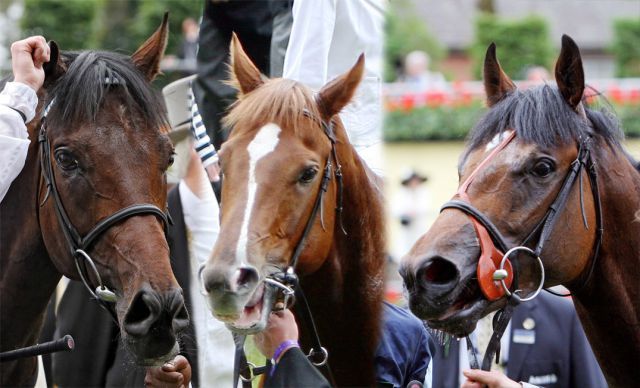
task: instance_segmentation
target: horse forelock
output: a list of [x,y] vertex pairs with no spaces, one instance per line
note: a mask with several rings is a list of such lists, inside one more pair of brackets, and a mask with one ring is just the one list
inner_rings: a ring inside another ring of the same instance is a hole
[[[232,134],[255,131],[268,123],[274,123],[278,125],[284,130],[292,130],[296,136],[304,135],[309,136],[315,133],[300,133],[308,127],[304,122],[307,115],[319,118],[320,114],[314,97],[310,89],[298,82],[286,79],[272,79],[252,92],[242,96],[233,104],[231,109],[224,119],[224,123],[227,127],[232,128]],[[321,131],[317,131],[319,136],[325,136]]]
[[51,91],[47,95],[45,106],[55,99],[48,114],[47,119],[50,124],[57,127],[69,127],[71,123],[90,123],[95,122],[108,96],[119,89],[123,104],[130,113],[131,117],[145,122],[147,127],[166,132],[169,126],[163,102],[140,71],[135,66],[129,57],[121,54],[101,51],[85,51],[83,52],[67,52],[63,54],[62,61],[69,63],[66,71],[54,85]]
[[491,141],[496,135],[508,129],[515,130],[518,139],[527,143],[533,143],[545,148],[551,148],[575,142],[586,135],[594,134],[603,138],[606,142],[618,146],[623,138],[623,134],[615,117],[607,109],[596,110],[585,107],[587,120],[575,112],[566,102],[556,87],[548,85],[543,85],[525,90],[515,90],[486,112],[471,131],[468,141],[467,151],[463,156],[462,161],[472,151]]

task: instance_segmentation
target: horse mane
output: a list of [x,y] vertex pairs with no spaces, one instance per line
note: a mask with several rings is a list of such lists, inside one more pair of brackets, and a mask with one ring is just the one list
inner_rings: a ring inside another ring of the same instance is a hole
[[123,90],[126,107],[149,125],[155,128],[169,128],[168,121],[164,105],[157,92],[152,89],[150,84],[143,75],[135,66],[129,57],[122,54],[102,51],[84,51],[82,52],[63,52],[61,60],[68,63],[68,69],[54,85],[47,97],[46,104],[48,104],[55,98],[57,102],[53,104],[47,118],[52,124],[64,126],[69,123],[83,123],[95,121],[109,91],[117,88]]
[[[267,123],[277,123],[291,128],[295,131],[303,126],[296,124],[305,117],[305,111],[317,118],[321,117],[311,90],[304,85],[293,80],[279,78],[266,80],[264,84],[248,94],[240,95],[238,100],[232,105],[230,110],[223,120],[224,125],[236,131],[241,130],[249,131],[254,130]],[[253,125],[236,125],[240,123],[250,123]]]
[[557,88],[545,84],[528,90],[516,90],[510,93],[501,101],[488,110],[471,131],[468,141],[469,145],[467,153],[490,141],[497,134],[508,129],[514,129],[518,138],[528,143],[534,143],[544,147],[552,147],[577,141],[583,134],[595,134],[600,136],[608,143],[620,148],[624,135],[617,120],[613,114],[604,108],[596,110],[584,106],[589,123],[575,112],[566,102]]

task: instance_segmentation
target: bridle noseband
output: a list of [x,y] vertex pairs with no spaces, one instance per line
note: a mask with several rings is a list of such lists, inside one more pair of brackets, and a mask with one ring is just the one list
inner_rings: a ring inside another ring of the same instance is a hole
[[[172,222],[168,212],[164,212],[153,204],[135,204],[128,206],[101,220],[88,232],[83,237],[76,229],[66,211],[56,185],[51,159],[51,146],[47,135],[46,124],[46,117],[55,100],[54,98],[44,110],[40,127],[38,140],[40,147],[40,154],[41,174],[47,189],[45,197],[40,204],[40,207],[44,206],[51,193],[52,195],[57,219],[65,237],[70,254],[74,259],[75,265],[81,280],[89,292],[112,316],[117,324],[117,316],[111,304],[117,301],[117,295],[103,284],[101,277],[97,268],[90,256],[87,252],[95,241],[112,226],[136,215],[155,215],[162,221],[165,233]],[[87,264],[99,284],[94,288],[90,285],[90,280],[87,271]]]
[[[456,195],[460,199],[454,199],[444,204],[441,210],[450,209],[457,209],[467,214],[473,224],[480,241],[481,256],[477,268],[478,282],[483,293],[490,302],[507,295],[508,304],[494,317],[494,332],[484,357],[482,369],[489,371],[493,355],[499,352],[499,342],[515,306],[521,302],[535,298],[544,286],[545,279],[543,262],[540,258],[545,244],[551,236],[560,212],[566,205],[572,188],[578,179],[580,186],[580,203],[584,225],[588,228],[584,207],[581,171],[585,167],[590,181],[595,208],[596,226],[596,240],[594,246],[594,253],[587,274],[582,283],[576,290],[582,289],[590,279],[595,267],[603,237],[602,209],[595,164],[591,152],[592,135],[584,135],[578,141],[578,154],[571,166],[556,197],[542,218],[520,245],[511,247],[495,225],[484,213],[473,206],[467,192],[469,186],[477,174],[502,150],[515,138],[516,132],[512,131],[476,168],[461,186]],[[509,257],[517,251],[526,253],[536,259],[541,271],[541,280],[535,292],[526,298],[519,298],[517,286],[517,266],[512,266]],[[527,246],[534,235],[538,235],[538,241],[533,249]],[[472,367],[478,368],[477,360],[472,360]],[[546,291],[558,295],[550,290]]]

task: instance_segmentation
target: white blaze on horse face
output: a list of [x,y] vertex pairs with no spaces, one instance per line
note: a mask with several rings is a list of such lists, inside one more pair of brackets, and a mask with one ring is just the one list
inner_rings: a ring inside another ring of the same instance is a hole
[[496,147],[507,137],[514,131],[512,130],[506,130],[495,135],[491,141],[486,145],[485,153],[490,151],[494,149]]
[[249,222],[258,186],[255,173],[257,164],[260,160],[274,151],[279,141],[279,135],[281,128],[272,122],[259,129],[255,137],[249,144],[247,148],[249,159],[249,166],[247,188],[247,200],[244,212],[236,249],[236,261],[238,265],[248,264],[247,246],[248,244],[248,234]]

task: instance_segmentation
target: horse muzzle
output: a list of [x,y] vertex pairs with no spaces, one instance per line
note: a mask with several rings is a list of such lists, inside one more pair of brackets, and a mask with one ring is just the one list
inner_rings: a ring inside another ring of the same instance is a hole
[[167,361],[177,354],[179,350],[179,346],[177,342],[177,336],[189,325],[189,316],[184,303],[181,289],[175,288],[161,294],[154,290],[149,286],[144,286],[134,297],[125,315],[121,325],[123,341],[140,365],[154,365]]

